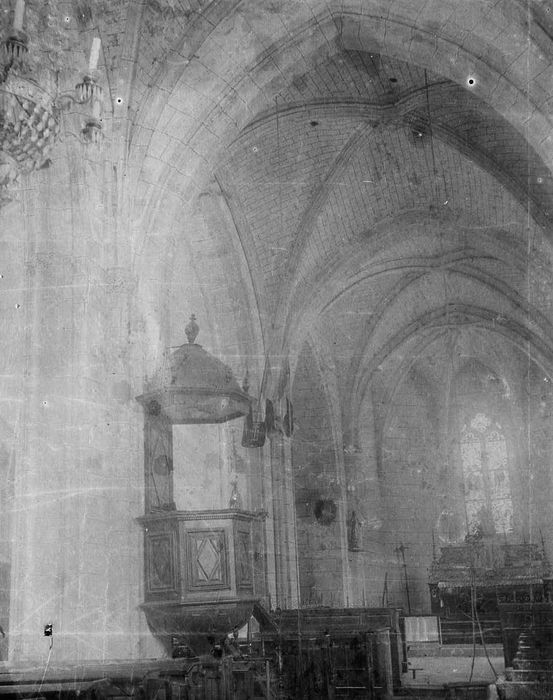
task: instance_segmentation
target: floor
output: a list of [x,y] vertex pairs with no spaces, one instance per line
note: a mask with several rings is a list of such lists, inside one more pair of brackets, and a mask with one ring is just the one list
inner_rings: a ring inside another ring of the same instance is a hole
[[[409,657],[408,664],[408,673],[402,675],[401,681],[403,687],[441,686],[445,683],[458,682],[468,682],[471,675],[472,656],[425,656],[423,657]],[[496,673],[492,670],[486,656],[477,656],[474,660],[474,666],[472,674],[472,681],[488,681],[492,684],[496,678],[496,674],[504,674],[504,658],[496,656],[490,657],[490,661]]]

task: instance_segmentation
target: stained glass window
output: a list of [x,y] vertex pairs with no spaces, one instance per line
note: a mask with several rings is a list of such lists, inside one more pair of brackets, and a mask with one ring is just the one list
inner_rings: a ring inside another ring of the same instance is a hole
[[461,432],[461,457],[465,489],[465,504],[469,531],[477,527],[486,534],[511,532],[513,528],[513,509],[511,495],[506,442],[500,425],[482,413],[477,413],[469,423],[464,425]]

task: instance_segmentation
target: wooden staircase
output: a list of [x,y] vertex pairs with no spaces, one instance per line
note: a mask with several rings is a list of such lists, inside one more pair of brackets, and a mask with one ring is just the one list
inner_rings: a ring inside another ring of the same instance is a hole
[[548,699],[553,698],[553,632],[547,628],[531,629],[520,633],[516,653],[513,659],[511,668],[506,669],[506,681],[499,686],[501,697],[505,700]]

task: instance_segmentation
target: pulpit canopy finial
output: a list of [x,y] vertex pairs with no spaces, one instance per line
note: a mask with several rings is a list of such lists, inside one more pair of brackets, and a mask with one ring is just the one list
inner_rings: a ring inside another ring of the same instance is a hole
[[[188,341],[166,357],[165,361],[148,383],[144,394],[136,399],[149,410],[149,415],[163,415],[174,425],[225,422],[248,414],[250,410],[250,398],[245,390],[241,389],[231,369],[220,360],[209,353],[200,345],[195,342],[200,329],[196,322],[196,318],[193,313],[184,330]],[[158,412],[153,414],[152,409]]]
[[186,325],[185,329],[185,333],[189,344],[194,344],[200,329],[196,321],[196,317],[194,313],[190,317],[190,322]]

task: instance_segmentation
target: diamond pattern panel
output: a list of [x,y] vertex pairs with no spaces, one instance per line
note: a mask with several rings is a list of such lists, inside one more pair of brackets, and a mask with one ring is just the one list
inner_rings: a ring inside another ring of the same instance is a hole
[[188,543],[188,584],[191,589],[213,589],[229,587],[227,540],[224,530],[195,530],[187,533]]
[[198,553],[196,559],[198,570],[198,579],[210,582],[214,581],[218,582],[222,580],[222,574],[220,540],[216,538],[207,537],[197,542]]

